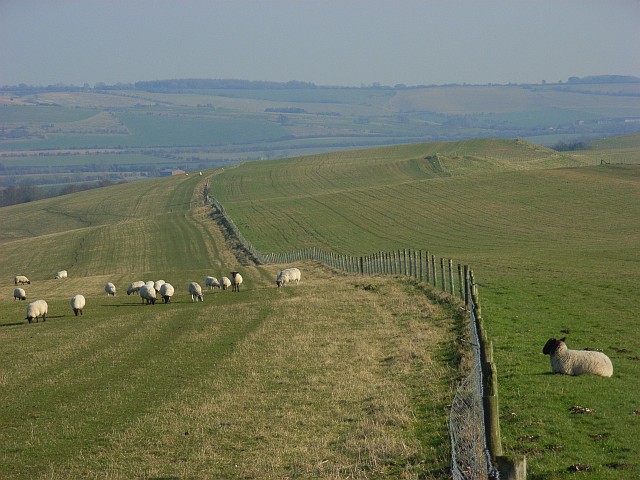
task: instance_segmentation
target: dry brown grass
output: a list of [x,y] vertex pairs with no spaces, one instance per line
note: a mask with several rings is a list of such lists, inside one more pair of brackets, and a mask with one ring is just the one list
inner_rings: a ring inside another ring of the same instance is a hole
[[[83,478],[447,478],[448,454],[445,405],[451,400],[449,385],[455,372],[442,356],[450,342],[453,321],[445,310],[428,302],[427,297],[403,280],[376,277],[374,288],[366,290],[358,277],[346,276],[311,265],[303,267],[303,282],[297,287],[277,290],[266,284],[262,293],[270,298],[268,305],[261,299],[227,308],[218,305],[202,311],[201,318],[217,324],[260,321],[260,326],[238,344],[200,384],[190,386],[132,423],[105,438],[103,447],[74,458],[64,469],[64,475]],[[188,342],[207,342],[205,337],[186,339],[183,355],[188,355]],[[61,478],[52,470],[44,477]],[[276,267],[267,267],[267,274],[275,274]]]

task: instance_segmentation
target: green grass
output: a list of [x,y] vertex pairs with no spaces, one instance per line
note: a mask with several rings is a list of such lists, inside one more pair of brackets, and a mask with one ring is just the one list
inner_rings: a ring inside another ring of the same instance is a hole
[[[456,374],[450,363],[454,323],[447,311],[439,311],[409,282],[390,278],[358,279],[305,264],[301,289],[273,290],[273,278],[279,267],[239,268],[198,200],[205,178],[242,232],[259,250],[283,252],[311,245],[353,256],[401,248],[419,248],[472,266],[478,282],[486,326],[494,344],[499,377],[501,424],[505,453],[527,454],[530,479],[564,478],[570,465],[581,463],[592,466],[585,479],[637,478],[640,454],[637,406],[634,395],[640,351],[634,295],[640,262],[640,170],[634,165],[593,166],[598,154],[610,158],[635,150],[633,138],[608,142],[588,151],[562,154],[521,141],[482,140],[404,146],[244,164],[215,175],[177,177],[125,185],[0,209],[2,286],[0,334],[5,362],[0,378],[8,396],[0,433],[6,468],[14,465],[28,477],[192,477],[204,473],[217,478],[260,477],[378,478],[403,474],[411,478],[446,478],[448,453],[444,406],[451,400],[450,381]],[[547,338],[567,335],[570,348],[601,348],[613,359],[614,375],[611,379],[549,375],[549,359],[540,353]],[[246,295],[208,294],[205,304],[193,305],[184,292],[187,282],[237,269],[247,276]],[[145,306],[121,293],[131,280],[164,278],[179,287],[174,306]],[[31,276],[30,298],[49,297],[52,317],[44,324],[25,325],[23,303],[10,301],[14,272]],[[81,320],[71,316],[68,298],[83,289],[92,307]],[[117,283],[121,296],[108,300],[101,292],[107,279]],[[594,409],[590,416],[569,413],[574,404]],[[65,283],[51,278],[62,267],[70,271]],[[362,289],[363,282],[375,282],[380,288],[373,292]],[[93,401],[96,415],[85,408]]]
[[[640,172],[635,165],[576,167],[593,161],[583,152],[561,155],[507,142],[478,141],[456,145],[456,154],[445,145],[428,145],[336,154],[255,165],[249,164],[224,172],[214,184],[214,192],[245,235],[260,251],[285,251],[312,245],[345,254],[358,255],[406,247],[419,248],[472,266],[481,285],[480,292],[489,335],[493,338],[498,366],[503,440],[506,452],[527,454],[532,478],[557,478],[575,463],[589,463],[594,469],[588,478],[636,478],[639,467],[640,437],[634,400],[627,394],[637,386],[637,364],[640,342],[635,334],[637,316],[633,301],[640,262]],[[606,379],[590,377],[576,378],[549,375],[549,359],[540,353],[547,338],[563,336],[566,329],[570,348],[602,348],[614,361],[614,378]],[[567,411],[574,403],[594,407],[595,414],[580,419]],[[442,154],[441,166],[420,160],[434,154],[434,150]],[[602,155],[617,155],[615,146],[597,151]],[[604,443],[592,440],[592,435],[605,435]],[[622,469],[614,469],[611,464],[624,464]]]
[[[449,455],[446,405],[450,403],[457,369],[451,359],[458,320],[449,308],[432,304],[421,288],[404,279],[378,278],[375,290],[365,289],[361,278],[341,274],[314,264],[302,264],[303,280],[299,286],[276,290],[273,279],[282,266],[254,267],[239,266],[210,217],[210,209],[201,204],[203,182],[216,182],[215,171],[201,176],[184,176],[117,186],[1,209],[0,266],[5,275],[0,280],[0,389],[0,478],[284,478],[288,476],[326,478],[448,478]],[[205,275],[223,276],[232,270],[240,270],[245,279],[241,293],[205,291],[205,303],[192,303],[185,288],[190,280],[204,285]],[[177,287],[171,304],[143,305],[139,297],[124,294],[132,280],[162,278]],[[13,273],[26,273],[33,282],[25,287],[29,301],[43,297],[50,304],[48,321],[29,324],[24,320],[26,303],[12,300]],[[68,299],[77,292],[88,298],[84,316],[74,318]],[[102,290],[108,280],[118,287],[117,297],[107,297]],[[52,275],[62,267],[69,271],[69,279],[55,280]]]

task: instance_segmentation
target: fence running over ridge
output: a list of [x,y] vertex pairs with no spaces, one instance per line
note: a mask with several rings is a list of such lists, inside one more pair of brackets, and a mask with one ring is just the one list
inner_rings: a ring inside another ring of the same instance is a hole
[[499,425],[496,365],[493,361],[493,348],[484,328],[477,288],[472,269],[459,264],[455,268],[452,259],[439,258],[428,251],[409,249],[375,253],[370,255],[357,257],[338,254],[311,247],[288,253],[261,254],[241,234],[220,203],[212,198],[211,202],[221,217],[221,222],[231,236],[235,237],[245,254],[258,264],[288,264],[303,261],[317,261],[336,269],[360,275],[403,275],[428,284],[463,300],[469,316],[470,341],[473,354],[473,366],[469,374],[459,385],[453,400],[449,417],[449,429],[451,441],[452,478],[456,480],[497,479],[501,478],[524,479],[526,475],[526,462],[524,458],[503,458]]

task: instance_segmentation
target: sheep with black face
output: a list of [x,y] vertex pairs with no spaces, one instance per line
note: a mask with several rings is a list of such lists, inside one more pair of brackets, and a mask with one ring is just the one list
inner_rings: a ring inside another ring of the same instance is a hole
[[550,355],[550,359],[551,369],[553,373],[558,373],[572,375],[591,374],[606,377],[611,377],[613,373],[612,363],[609,357],[605,354],[601,352],[592,350],[569,350],[565,342],[566,337],[559,339],[552,338],[548,340],[543,349],[543,354]]

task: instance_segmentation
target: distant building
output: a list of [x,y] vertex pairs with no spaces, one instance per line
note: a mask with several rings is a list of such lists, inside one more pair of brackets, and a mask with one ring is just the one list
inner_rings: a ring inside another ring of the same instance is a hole
[[160,176],[164,176],[162,177],[168,176],[181,175],[187,173],[183,170],[179,169],[164,169],[160,171]]

